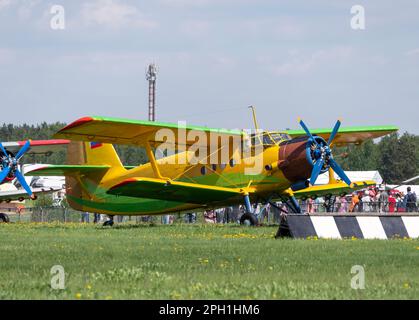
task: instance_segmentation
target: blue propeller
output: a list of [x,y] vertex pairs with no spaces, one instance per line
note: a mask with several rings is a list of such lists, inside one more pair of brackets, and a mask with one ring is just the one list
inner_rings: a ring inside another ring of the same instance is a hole
[[33,193],[30,187],[27,183],[23,175],[19,170],[19,161],[23,156],[30,148],[30,140],[28,140],[18,152],[14,157],[11,153],[8,153],[0,141],[0,162],[1,166],[0,177],[0,185],[7,178],[16,178],[31,198],[35,198],[34,197]]
[[310,184],[314,185],[317,179],[320,174],[327,171],[331,167],[336,173],[346,184],[351,185],[351,181],[347,176],[344,171],[336,162],[333,158],[330,146],[339,130],[341,123],[339,119],[335,125],[327,142],[322,138],[318,136],[313,136],[308,128],[300,118],[299,122],[301,126],[304,130],[306,134],[309,138],[308,143],[308,151],[306,151],[310,154],[313,164],[313,169],[311,173],[310,180]]

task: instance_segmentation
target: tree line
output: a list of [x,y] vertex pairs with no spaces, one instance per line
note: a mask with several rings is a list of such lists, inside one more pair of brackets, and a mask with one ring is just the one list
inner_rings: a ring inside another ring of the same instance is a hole
[[335,148],[334,153],[336,159],[341,165],[344,170],[351,170],[355,171],[362,170],[378,170],[386,183],[391,184],[396,184],[413,177],[419,174],[419,136],[405,132],[404,134],[393,133],[380,139],[378,142],[368,141],[358,146],[351,146]]
[[[394,133],[383,138],[378,141],[368,141],[358,146],[336,147],[333,152],[336,160],[340,163],[344,170],[378,170],[386,183],[395,184],[419,174],[419,136],[407,133],[402,134]],[[36,125],[20,124],[22,125],[4,124],[0,127],[0,141],[13,141],[24,140],[29,138],[36,140],[51,139],[54,133],[66,125],[65,123],[56,122],[49,124],[45,122]],[[133,146],[121,145],[117,145],[116,150],[123,164],[129,166],[133,166],[147,162],[147,157],[144,149]],[[31,155],[26,156],[25,162],[59,164],[63,164],[66,160],[66,154],[64,148],[62,151],[54,153],[50,156],[40,155],[35,156]]]

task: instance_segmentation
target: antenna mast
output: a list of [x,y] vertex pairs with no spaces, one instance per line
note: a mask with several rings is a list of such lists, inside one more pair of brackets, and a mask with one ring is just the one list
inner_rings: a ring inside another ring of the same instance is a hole
[[149,82],[149,115],[148,120],[151,121],[155,121],[155,91],[156,81],[157,69],[155,64],[151,63],[150,65],[149,63],[148,69],[146,74],[146,78]]

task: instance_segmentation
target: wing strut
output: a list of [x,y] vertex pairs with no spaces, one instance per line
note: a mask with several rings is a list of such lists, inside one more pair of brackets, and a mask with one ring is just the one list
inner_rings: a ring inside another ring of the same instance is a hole
[[152,149],[149,141],[147,141],[146,146],[146,151],[155,176],[156,178],[164,180],[169,180],[171,179],[162,176],[161,174]]

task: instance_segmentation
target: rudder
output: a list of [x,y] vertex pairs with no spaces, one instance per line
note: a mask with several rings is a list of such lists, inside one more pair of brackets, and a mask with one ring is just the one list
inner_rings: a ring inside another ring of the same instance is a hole
[[82,211],[86,210],[80,202],[74,199],[92,199],[92,193],[95,191],[90,189],[89,185],[99,185],[104,178],[108,178],[113,175],[120,174],[122,170],[125,170],[112,144],[85,142],[73,141],[68,145],[67,152],[67,165],[105,165],[110,167],[108,170],[102,173],[93,173],[83,176],[73,177],[75,176],[66,176],[67,198],[69,203],[74,209]]

